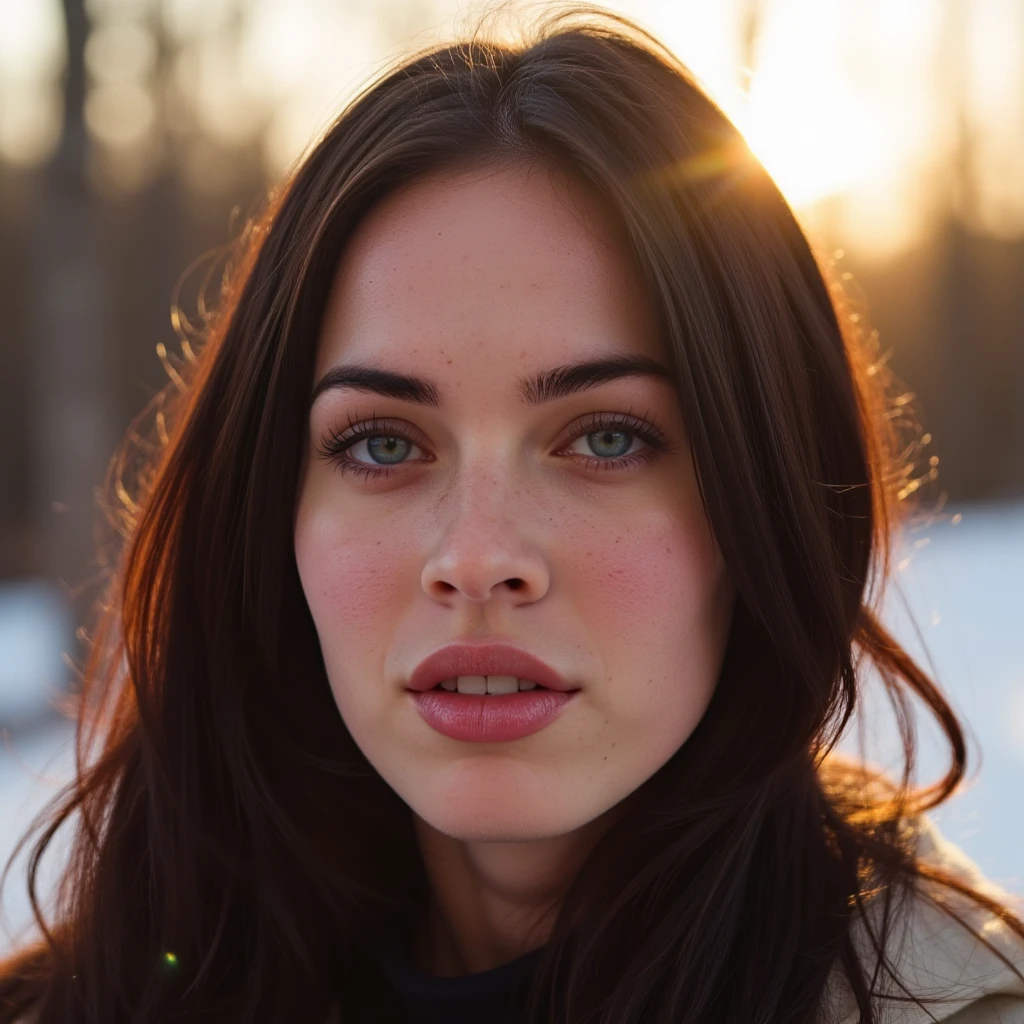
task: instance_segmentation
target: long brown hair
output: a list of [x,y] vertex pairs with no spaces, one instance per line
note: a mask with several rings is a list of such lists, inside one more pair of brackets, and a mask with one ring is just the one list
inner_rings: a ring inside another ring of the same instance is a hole
[[[45,938],[8,960],[0,977],[0,1020],[32,1008],[38,1022],[319,1021],[337,998],[350,1007],[365,976],[361,951],[380,913],[408,906],[426,882],[408,810],[354,744],[335,706],[296,569],[291,530],[320,319],[337,261],[355,224],[389,190],[434,170],[473,160],[553,160],[594,187],[618,214],[659,315],[707,512],[739,595],[717,691],[698,728],[661,770],[629,797],[625,812],[596,845],[564,899],[535,978],[531,1021],[798,1023],[815,1019],[832,965],[844,968],[864,1021],[874,1021],[871,983],[851,943],[851,919],[869,892],[942,876],[916,859],[906,822],[951,795],[965,772],[965,737],[943,695],[880,623],[875,611],[889,567],[889,534],[907,512],[916,463],[871,334],[855,328],[785,200],[724,115],[662,44],[627,19],[583,6],[549,10],[515,44],[478,35],[411,55],[366,88],[345,110],[247,226],[225,276],[220,303],[152,413],[152,450],[126,447],[111,467],[126,543],[100,614],[81,693],[78,776],[42,823],[29,878],[62,823],[77,821],[76,839],[51,922],[37,912]],[[894,701],[906,744],[906,773],[890,782],[831,753],[855,710],[865,666],[876,668]],[[933,787],[913,787],[912,694],[936,717],[950,745],[950,769]],[[997,902],[947,879],[1022,935],[1024,926]],[[885,926],[873,939],[884,956]]]

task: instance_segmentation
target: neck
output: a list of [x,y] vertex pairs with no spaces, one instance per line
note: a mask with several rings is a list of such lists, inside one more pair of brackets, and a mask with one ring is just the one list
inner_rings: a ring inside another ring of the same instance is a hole
[[463,841],[436,830],[416,815],[414,820],[429,887],[416,934],[414,955],[418,968],[431,975],[452,977],[481,972],[503,965],[543,945],[547,941],[564,895],[595,842],[611,822],[607,814],[572,833],[527,841]]

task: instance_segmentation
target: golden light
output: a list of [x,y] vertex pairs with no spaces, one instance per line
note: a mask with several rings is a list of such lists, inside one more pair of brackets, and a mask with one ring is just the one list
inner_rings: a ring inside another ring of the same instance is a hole
[[91,77],[97,82],[110,83],[128,82],[142,78],[149,74],[155,64],[157,45],[153,33],[143,26],[130,23],[112,23],[95,28],[91,31],[85,47],[84,59]]
[[66,54],[59,0],[35,0],[31,4],[20,0],[0,0],[0,108],[0,158],[18,166],[30,166],[40,163],[51,154],[59,139],[63,108],[59,78]]
[[999,0],[976,0],[967,29],[967,60],[970,71],[966,85],[966,104],[972,129],[971,145],[968,153],[970,204],[964,212],[969,223],[977,230],[1010,240],[1024,234],[1024,44],[1024,3],[1007,4]]
[[0,37],[0,76],[8,80],[24,80],[59,73],[66,55],[62,24],[62,14],[59,0],[36,0],[32,3],[26,3],[22,0],[0,0],[0,23],[3,27]]
[[100,85],[91,89],[86,99],[85,116],[88,127],[95,136],[106,144],[116,147],[130,146],[142,140],[153,125],[154,117],[154,106],[152,98],[143,86],[133,83],[123,83],[116,85]]
[[5,109],[0,121],[0,157],[16,166],[33,167],[45,161],[54,151],[59,141],[63,108],[63,98],[59,86],[51,81],[32,86],[12,87],[8,85],[0,89],[0,101]]
[[265,104],[270,111],[263,140],[263,159],[269,174],[281,174],[328,124],[360,85],[377,70],[378,64],[403,46],[406,41],[388,35],[386,6],[325,4],[320,0],[290,0],[254,6],[241,39],[237,67],[238,78],[252,102]]
[[239,56],[228,40],[217,35],[206,38],[199,38],[184,48],[174,72],[180,92],[189,98],[198,121],[212,138],[229,146],[245,144],[257,134],[266,115],[265,98],[254,94],[240,71]]
[[802,0],[772,7],[773,16],[763,20],[754,70],[746,102],[731,112],[752,148],[793,206],[802,207],[885,173],[888,140],[882,122],[851,79],[849,63],[842,60],[842,6],[828,0]]
[[755,77],[748,106],[736,112],[735,120],[753,151],[792,205],[802,207],[852,188],[885,170],[885,141],[877,123],[870,116],[851,89],[842,82],[835,81],[820,90],[808,90],[797,76],[781,75],[776,79],[767,76]]
[[[934,87],[943,23],[932,0],[904,0],[899,4],[854,5],[844,0],[780,0],[760,5],[753,53],[746,54],[754,66],[717,87],[705,79],[714,96],[744,135],[750,147],[809,228],[838,231],[869,258],[890,256],[918,236],[935,212],[936,189],[921,186],[936,179],[936,169],[948,158],[950,139],[941,104],[936,104]],[[740,36],[736,7],[731,8],[733,36]]]

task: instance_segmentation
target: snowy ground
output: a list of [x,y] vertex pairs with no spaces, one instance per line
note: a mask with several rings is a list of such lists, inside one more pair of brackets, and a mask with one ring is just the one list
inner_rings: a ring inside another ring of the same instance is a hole
[[[963,508],[960,522],[946,521],[910,531],[901,541],[895,560],[897,588],[890,589],[884,617],[892,630],[939,682],[970,727],[974,752],[983,751],[983,764],[972,758],[970,785],[950,803],[932,814],[945,834],[976,860],[988,875],[1015,892],[1024,894],[1024,504]],[[5,863],[31,818],[72,774],[71,727],[62,720],[50,720],[7,736],[0,750],[0,863]],[[0,720],[23,718],[46,703],[45,687],[24,681],[53,677],[53,636],[62,628],[46,595],[33,586],[16,602],[13,590],[0,594],[0,644],[4,651],[4,668],[0,668]],[[0,953],[31,918],[24,882],[24,856],[16,861],[0,902]],[[919,780],[932,780],[944,768],[933,729],[922,729]],[[887,765],[886,746],[892,730],[872,718],[870,758]],[[43,873],[44,896],[59,863],[59,855]],[[926,647],[898,599],[901,590]]]

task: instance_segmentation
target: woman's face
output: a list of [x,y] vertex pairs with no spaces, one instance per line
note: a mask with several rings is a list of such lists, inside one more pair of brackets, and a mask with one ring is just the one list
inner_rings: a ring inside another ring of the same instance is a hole
[[[735,594],[700,503],[682,415],[670,379],[651,372],[620,376],[583,387],[529,391],[519,384],[560,367],[616,357],[643,357],[667,366],[653,309],[627,256],[623,237],[598,200],[558,172],[536,166],[460,169],[420,180],[383,200],[359,226],[339,264],[320,335],[315,381],[336,367],[366,366],[433,382],[431,402],[344,385],[324,389],[312,403],[294,533],[298,569],[340,715],[367,758],[421,820],[449,836],[469,840],[520,840],[567,835],[609,811],[659,769],[691,734],[710,701],[723,657]],[[526,737],[496,742],[453,740],[427,724],[407,686],[417,663],[440,646],[483,638],[512,643],[543,659],[580,690],[551,723]],[[328,456],[331,441],[372,419],[378,432]]]

